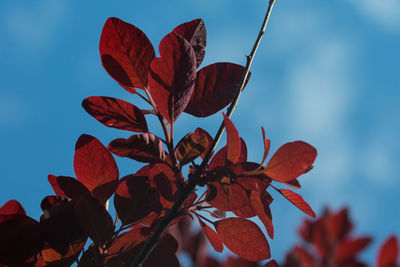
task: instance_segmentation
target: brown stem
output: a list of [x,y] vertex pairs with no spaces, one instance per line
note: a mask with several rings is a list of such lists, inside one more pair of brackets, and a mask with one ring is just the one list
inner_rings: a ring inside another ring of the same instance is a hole
[[[200,166],[196,170],[195,174],[189,177],[189,183],[178,192],[178,196],[172,208],[168,212],[160,221],[153,234],[145,243],[138,255],[130,266],[133,267],[141,267],[143,263],[160,240],[162,234],[172,221],[180,215],[181,206],[191,194],[194,190],[211,157],[214,150],[221,137],[225,127],[223,122],[222,122],[212,144],[209,149]],[[269,20],[270,14],[276,0],[269,0],[268,8],[260,30],[251,52],[247,59],[245,70],[241,78],[241,85],[238,89],[234,99],[228,108],[226,116],[230,117],[237,105],[241,93],[246,83],[253,60]]]

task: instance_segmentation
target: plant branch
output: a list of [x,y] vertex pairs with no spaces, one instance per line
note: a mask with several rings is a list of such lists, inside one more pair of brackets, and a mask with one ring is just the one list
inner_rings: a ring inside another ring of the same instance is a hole
[[[189,183],[178,192],[178,196],[173,206],[165,216],[160,221],[153,234],[145,243],[143,247],[131,265],[131,267],[141,267],[143,263],[157,244],[159,243],[161,235],[173,220],[179,216],[181,212],[181,206],[191,194],[194,190],[204,171],[220,139],[225,128],[223,121],[209,149],[200,166],[197,168],[195,173],[189,177]],[[241,93],[246,83],[254,57],[258,48],[263,35],[264,35],[275,0],[269,0],[268,8],[260,30],[251,52],[247,59],[245,70],[241,78],[241,84],[231,104],[228,108],[226,116],[230,117],[237,105]]]

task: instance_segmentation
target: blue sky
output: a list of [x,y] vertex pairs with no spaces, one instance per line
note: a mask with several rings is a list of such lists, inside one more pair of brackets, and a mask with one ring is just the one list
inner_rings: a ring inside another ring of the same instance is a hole
[[[303,140],[315,146],[319,153],[314,170],[300,179],[304,188],[300,192],[318,214],[326,204],[336,209],[348,204],[356,224],[356,233],[374,235],[375,242],[363,257],[371,262],[378,244],[390,233],[399,233],[400,215],[398,206],[400,181],[399,157],[400,145],[400,89],[399,63],[400,59],[400,2],[396,0],[277,1],[265,36],[253,65],[252,76],[233,116],[233,120],[248,145],[250,160],[257,161],[262,157],[261,134],[260,127],[264,126],[272,142],[272,152],[287,141]],[[1,155],[0,204],[14,198],[20,200],[32,217],[39,218],[41,198],[53,192],[47,182],[47,174],[74,176],[73,165],[74,144],[81,133],[95,135],[105,144],[118,137],[128,137],[129,133],[105,127],[89,116],[81,107],[81,101],[86,97],[94,95],[112,96],[134,102],[138,100],[118,86],[102,68],[98,51],[98,42],[103,24],[108,17],[116,16],[141,28],[157,48],[162,37],[180,23],[202,17],[207,26],[208,42],[203,66],[219,61],[227,61],[243,64],[256,36],[266,8],[266,1],[257,0],[249,1],[206,0],[200,1],[101,1],[65,1],[40,0],[36,1],[1,1],[0,9],[0,137],[3,142]],[[273,256],[281,260],[289,245],[298,240],[295,232],[303,215],[283,199],[276,195],[272,208],[277,237],[271,242]],[[222,118],[219,114],[203,121],[188,116],[181,116],[176,125],[177,139],[200,125],[213,134]],[[128,160],[118,160],[121,167],[121,176],[135,171],[139,167]]]

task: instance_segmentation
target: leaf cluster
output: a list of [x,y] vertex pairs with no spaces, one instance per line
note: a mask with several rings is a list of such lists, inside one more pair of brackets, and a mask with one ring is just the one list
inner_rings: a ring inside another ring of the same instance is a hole
[[[119,85],[149,106],[146,110],[126,101],[108,96],[92,96],[83,100],[82,107],[94,118],[104,125],[135,133],[128,138],[117,138],[105,146],[94,136],[82,134],[76,142],[73,164],[76,177],[49,175],[48,180],[54,191],[54,195],[46,196],[41,203],[43,213],[39,222],[27,216],[17,201],[8,202],[1,208],[0,217],[1,252],[0,263],[12,266],[68,266],[74,262],[81,266],[128,266],[143,254],[150,240],[155,240],[144,259],[144,266],[180,266],[176,254],[178,243],[176,237],[164,231],[169,224],[173,225],[187,216],[197,220],[213,248],[218,252],[222,252],[225,246],[240,257],[249,261],[259,261],[271,258],[269,244],[265,235],[258,225],[248,218],[259,217],[271,239],[275,236],[270,207],[273,199],[268,190],[275,190],[301,210],[314,218],[316,214],[300,195],[288,188],[300,189],[299,177],[310,170],[317,155],[316,149],[305,142],[297,141],[284,144],[267,161],[270,143],[263,128],[261,142],[264,148],[264,155],[259,163],[247,161],[247,147],[230,117],[222,113],[223,125],[226,130],[226,144],[218,151],[213,153],[217,139],[201,128],[194,129],[176,142],[174,135],[174,125],[182,112],[198,117],[207,117],[220,111],[233,101],[242,84],[246,82],[245,67],[230,62],[220,62],[199,68],[205,55],[206,39],[206,29],[203,21],[198,19],[179,25],[164,37],[159,44],[159,57],[145,34],[138,28],[117,18],[109,18],[104,25],[100,40],[100,56],[104,68]],[[144,167],[129,175],[119,178],[119,170],[112,154],[145,163]],[[147,116],[156,116],[165,136],[157,136],[150,128],[147,122]],[[116,212],[114,219],[107,210],[111,196]],[[189,166],[188,174],[184,172],[184,166]],[[274,261],[266,266],[274,266]]]

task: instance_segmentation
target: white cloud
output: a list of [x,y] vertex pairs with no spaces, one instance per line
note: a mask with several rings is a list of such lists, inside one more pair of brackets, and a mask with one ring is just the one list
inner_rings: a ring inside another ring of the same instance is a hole
[[289,105],[292,112],[288,115],[293,117],[293,124],[291,124],[296,130],[310,136],[335,135],[338,131],[343,130],[343,124],[345,121],[350,104],[354,98],[355,88],[353,83],[350,79],[352,60],[352,49],[347,43],[341,40],[329,40],[320,44],[309,54],[305,55],[299,63],[294,65],[289,74],[288,85],[290,93],[290,101]]
[[356,6],[366,17],[383,26],[389,30],[396,30],[400,29],[400,0],[350,0],[352,4]]
[[5,32],[11,37],[11,41],[19,45],[23,45],[24,49],[35,51],[39,49],[44,49],[51,40],[53,35],[65,16],[66,1],[41,0],[33,2],[27,5],[23,5],[17,2],[13,3],[2,10],[1,15]]

